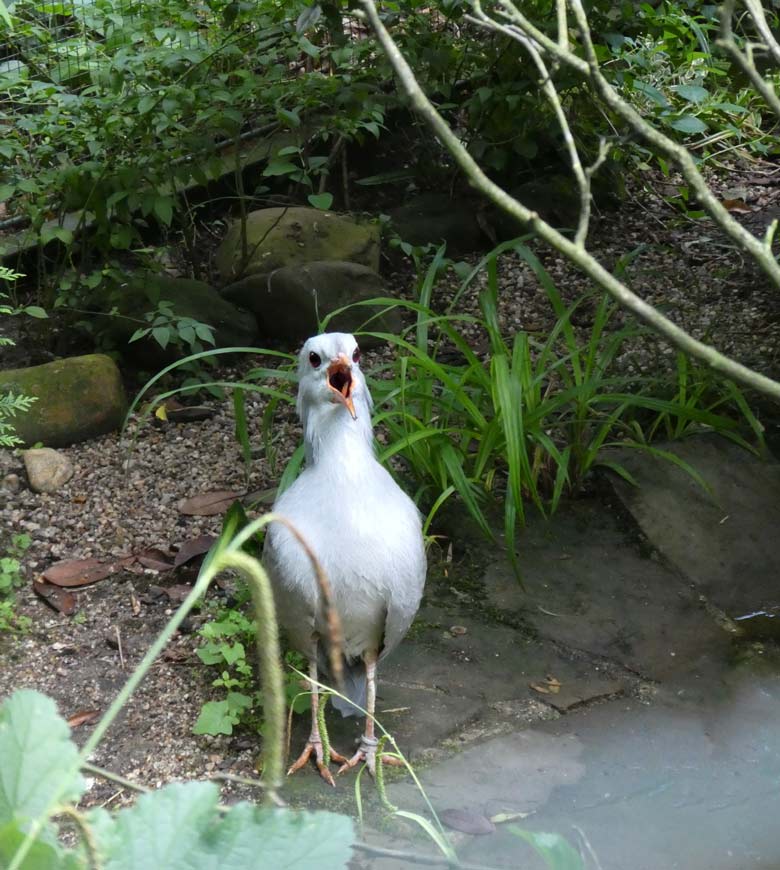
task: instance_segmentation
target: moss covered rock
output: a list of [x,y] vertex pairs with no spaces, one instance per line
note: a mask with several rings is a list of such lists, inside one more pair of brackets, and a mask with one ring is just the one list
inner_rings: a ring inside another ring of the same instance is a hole
[[247,218],[247,258],[243,257],[240,221],[236,221],[230,228],[216,255],[216,265],[225,284],[245,275],[270,273],[279,268],[324,260],[348,261],[366,266],[377,272],[379,268],[380,232],[378,224],[358,223],[352,219],[329,212],[305,207],[261,209],[250,213]]
[[[213,327],[215,347],[251,346],[257,335],[257,324],[251,312],[239,309],[208,284],[197,280],[140,272],[132,276],[117,307],[122,317],[106,317],[104,327],[112,343],[123,356],[145,371],[152,371],[191,353],[188,346],[169,344],[164,350],[151,336],[129,344],[130,338],[139,326],[143,326],[145,313],[156,309],[158,303],[163,300],[169,302],[175,315],[191,318]],[[212,346],[204,343],[204,350]]]
[[[334,311],[354,303],[389,295],[381,278],[376,272],[365,266],[345,261],[321,261],[281,268],[269,275],[251,275],[222,290],[224,296],[255,313],[262,336],[284,343],[295,344],[317,333],[319,320]],[[375,317],[365,328],[371,331],[397,333],[402,325],[399,309],[379,306],[357,306],[340,313],[330,321],[327,328],[331,331],[357,332],[371,317]],[[360,342],[364,349],[378,343],[367,336],[362,336]]]
[[42,365],[28,368],[0,371],[0,393],[11,392],[37,398],[30,411],[17,416],[14,421],[17,434],[27,446],[40,442],[49,447],[63,446],[89,439],[117,429],[122,423],[126,409],[126,399],[118,367],[110,357],[100,354],[66,358]]

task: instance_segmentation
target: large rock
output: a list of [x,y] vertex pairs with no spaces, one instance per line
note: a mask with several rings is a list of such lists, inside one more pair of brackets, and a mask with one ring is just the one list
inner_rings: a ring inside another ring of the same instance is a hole
[[248,257],[243,261],[240,220],[232,224],[216,255],[216,264],[225,285],[245,275],[270,273],[279,268],[322,260],[348,261],[368,266],[376,272],[379,268],[380,232],[378,224],[362,223],[330,212],[304,207],[258,209],[248,215],[246,228]]
[[53,493],[70,480],[74,472],[73,466],[67,456],[56,450],[47,447],[45,448],[31,449],[24,451],[23,457],[29,483],[32,490],[41,493]]
[[89,439],[116,429],[122,424],[126,408],[126,399],[119,371],[114,361],[106,355],[94,354],[85,356],[66,358],[42,365],[28,368],[0,371],[0,393],[9,392],[37,397],[30,411],[19,415],[13,420],[17,434],[28,447],[39,442],[51,447],[63,446]]
[[418,195],[406,203],[390,211],[392,228],[402,240],[416,246],[446,242],[448,255],[457,256],[484,248],[488,240],[479,224],[477,203],[471,200],[459,199],[454,200],[445,194],[430,192]]
[[[377,297],[388,295],[382,279],[371,269],[365,266],[343,261],[320,261],[301,265],[281,268],[269,275],[251,275],[224,289],[223,294],[235,303],[247,308],[256,315],[261,334],[265,337],[288,343],[297,343],[318,332],[318,319],[344,306]],[[398,308],[382,310],[382,306],[356,306],[334,317],[328,324],[328,331],[356,332],[377,312],[383,312],[364,327],[370,331],[397,333],[401,327],[401,316]],[[374,346],[380,342],[363,335],[359,341],[364,348]]]
[[[213,327],[215,347],[251,346],[257,335],[257,324],[253,315],[238,308],[209,285],[201,281],[140,272],[131,279],[118,306],[119,312],[123,317],[112,317],[107,326],[107,331],[120,351],[140,367],[147,370],[161,367],[191,352],[188,346],[169,346],[163,349],[151,336],[128,345],[129,338],[143,324],[144,314],[155,309],[160,300],[169,301],[174,314],[191,318]],[[213,346],[202,341],[205,349]]]

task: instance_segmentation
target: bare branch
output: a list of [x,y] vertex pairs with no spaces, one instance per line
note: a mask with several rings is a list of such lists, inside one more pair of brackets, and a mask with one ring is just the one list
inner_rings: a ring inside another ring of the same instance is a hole
[[[510,195],[487,177],[424,94],[411,69],[381,21],[374,0],[360,0],[380,43],[411,102],[412,106],[431,127],[476,189],[518,220],[529,225],[542,239],[563,254],[622,305],[678,349],[701,360],[723,375],[762,392],[780,402],[780,383],[728,358],[712,347],[695,339],[635,294],[589,254],[540,218],[538,214]],[[762,243],[751,236],[761,248]]]
[[780,45],[776,39],[766,19],[764,10],[761,3],[756,0],[744,0],[745,5],[752,20],[757,30],[765,42],[766,47],[771,54],[776,64],[780,66]]
[[[751,45],[746,46],[746,53],[741,52],[734,38],[732,27],[732,21],[735,5],[734,0],[727,0],[721,8],[721,15],[720,36],[715,45],[726,51],[747,77],[774,113],[780,118],[780,101],[774,88],[761,75],[753,62]],[[751,15],[758,29],[758,22],[751,11]],[[749,0],[745,0],[748,6]]]

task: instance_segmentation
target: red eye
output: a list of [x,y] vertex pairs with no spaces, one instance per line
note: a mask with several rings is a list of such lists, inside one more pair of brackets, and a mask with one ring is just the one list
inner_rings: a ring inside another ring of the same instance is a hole
[[313,368],[318,368],[321,364],[321,357],[316,353],[312,351],[309,355],[309,361]]
[[359,363],[361,357],[361,353],[359,348],[356,348],[353,353],[352,358],[353,362],[355,363]]

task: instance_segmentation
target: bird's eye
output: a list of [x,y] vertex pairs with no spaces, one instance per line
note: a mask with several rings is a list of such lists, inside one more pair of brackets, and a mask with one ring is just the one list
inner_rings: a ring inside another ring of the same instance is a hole
[[356,348],[353,353],[352,358],[353,362],[358,364],[361,358],[361,353],[359,348]]
[[321,365],[321,357],[317,353],[312,351],[309,355],[309,361],[312,367],[316,369]]

